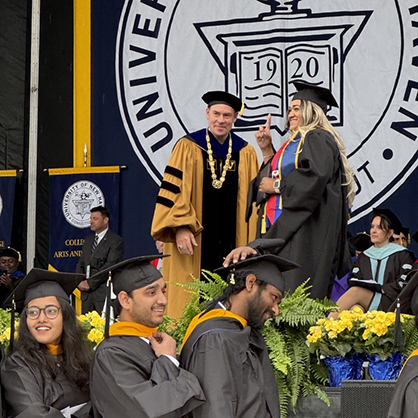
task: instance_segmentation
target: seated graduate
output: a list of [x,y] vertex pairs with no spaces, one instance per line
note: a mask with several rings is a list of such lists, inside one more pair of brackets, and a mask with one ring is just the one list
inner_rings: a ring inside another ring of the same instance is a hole
[[406,226],[401,226],[399,234],[394,233],[396,234],[393,235],[394,241],[394,243],[402,246],[408,249],[408,245],[411,244],[411,237],[409,232],[409,228],[405,227]]
[[[355,306],[360,306],[364,311],[379,310],[388,311],[406,284],[406,278],[415,260],[415,256],[412,252],[401,246],[393,243],[393,234],[400,231],[401,223],[394,213],[388,209],[373,209],[370,235],[373,246],[359,255],[357,261],[352,270],[352,276],[349,282],[350,288],[340,298],[337,302],[340,311],[350,309]],[[339,312],[333,312],[329,316],[336,317]]]
[[17,306],[24,306],[20,319],[18,337],[12,354],[8,356],[1,370],[1,380],[7,417],[55,418],[71,416],[64,413],[70,407],[74,417],[88,417],[90,408],[89,399],[89,372],[91,361],[91,352],[82,337],[82,332],[73,308],[69,303],[68,297],[85,275],[49,271],[33,268],[14,291],[14,296]]
[[[394,392],[388,414],[388,418],[416,418],[418,409],[418,348],[410,356],[405,363],[396,383]],[[418,327],[417,321],[418,317],[416,317],[416,323]]]
[[165,333],[157,332],[158,326],[162,323],[167,300],[165,295],[166,285],[161,273],[149,262],[163,255],[154,255],[133,258],[117,264],[103,272],[96,274],[113,274],[112,281],[120,310],[119,321],[111,325],[109,331],[110,336],[101,343],[96,350],[91,377],[91,394],[94,417],[117,418],[158,417],[171,418],[183,416],[204,402],[205,398],[197,378],[186,370],[180,368],[176,356],[176,341]]
[[11,293],[14,288],[18,285],[24,276],[24,273],[18,270],[21,259],[20,253],[16,250],[12,248],[4,248],[0,250],[0,307],[2,307],[4,302]]
[[180,359],[181,365],[198,377],[207,399],[205,403],[190,414],[194,418],[222,417],[227,418],[237,417],[244,418],[280,418],[280,409],[277,385],[265,342],[260,331],[268,319],[277,316],[285,285],[283,272],[300,266],[275,255],[267,254],[253,257],[229,266],[228,285],[222,296],[214,300],[205,311],[194,318],[189,327],[184,340]]

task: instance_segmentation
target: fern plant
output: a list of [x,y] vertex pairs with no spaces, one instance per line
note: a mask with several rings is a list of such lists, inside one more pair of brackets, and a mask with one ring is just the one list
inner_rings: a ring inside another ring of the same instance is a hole
[[294,409],[299,398],[311,394],[315,394],[329,406],[329,400],[326,393],[320,388],[328,383],[327,371],[323,363],[318,363],[316,356],[310,354],[306,341],[309,330],[320,318],[324,318],[327,312],[335,310],[335,304],[327,299],[323,300],[314,300],[309,297],[309,290],[312,286],[308,286],[306,281],[295,290],[293,294],[286,294],[279,307],[279,314],[267,323],[263,331],[277,379],[281,406],[281,416],[285,418],[290,407]]
[[[292,295],[286,294],[279,307],[279,315],[266,323],[263,333],[275,373],[278,386],[282,418],[286,417],[290,407],[294,409],[299,397],[311,394],[315,394],[329,405],[328,395],[320,388],[328,383],[327,373],[324,365],[318,362],[316,357],[309,353],[306,338],[311,327],[328,312],[335,309],[335,305],[329,300],[320,301],[311,299],[308,292],[310,288],[306,282],[298,287]],[[227,284],[219,275],[203,270],[205,281],[193,277],[193,283],[175,284],[184,288],[191,293],[191,298],[185,308],[181,317],[177,319],[167,317],[160,330],[169,333],[180,344],[193,317],[202,311],[205,305],[214,298],[221,295]]]

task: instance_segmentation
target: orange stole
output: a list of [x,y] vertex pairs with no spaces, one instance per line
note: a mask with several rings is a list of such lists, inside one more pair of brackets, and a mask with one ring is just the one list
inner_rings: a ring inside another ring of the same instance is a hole
[[243,318],[225,309],[218,308],[212,310],[208,312],[203,315],[199,314],[195,316],[189,325],[187,331],[183,340],[182,347],[186,343],[187,339],[188,339],[195,328],[201,323],[205,321],[210,319],[224,317],[233,318],[237,320],[241,323],[244,328],[247,326],[247,321]]
[[121,322],[117,322],[111,325],[109,329],[109,336],[118,335],[128,335],[142,337],[147,337],[153,334],[157,331],[158,327],[153,328],[140,324],[132,322],[123,321]]

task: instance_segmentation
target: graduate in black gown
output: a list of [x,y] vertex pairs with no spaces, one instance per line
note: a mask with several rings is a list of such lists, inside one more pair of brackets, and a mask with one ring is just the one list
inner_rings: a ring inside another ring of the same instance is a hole
[[[396,383],[394,392],[388,414],[388,418],[416,418],[418,414],[418,349],[413,351],[405,363]],[[418,327],[418,316],[415,320]]]
[[[349,167],[344,145],[342,140],[325,115],[328,107],[339,107],[328,89],[295,82],[297,90],[293,97],[288,110],[288,127],[291,133],[291,138],[276,151],[273,147],[270,126],[271,117],[269,116],[265,127],[261,127],[255,136],[263,154],[263,164],[257,177],[250,187],[249,196],[249,203],[256,202],[259,207],[258,237],[283,239],[283,245],[276,248],[274,253],[302,265],[302,270],[285,272],[285,290],[292,291],[308,278],[311,278],[311,296],[315,298],[329,297],[335,277],[341,278],[351,269],[352,263],[348,249],[347,238],[348,209],[351,205],[354,197],[354,183],[352,171]],[[226,258],[224,266],[256,253],[257,241],[233,250]]]
[[85,276],[78,274],[53,272],[40,269],[32,269],[14,292],[17,306],[24,306],[20,319],[18,338],[12,354],[6,358],[1,371],[1,380],[7,417],[32,418],[63,418],[65,409],[72,408],[73,417],[85,418],[89,416],[90,407],[89,398],[89,372],[91,360],[91,352],[82,338],[82,332],[74,311],[67,298]]
[[[394,213],[390,209],[374,208],[372,217],[370,233],[372,246],[359,255],[352,271],[352,276],[349,281],[350,288],[336,301],[340,311],[350,309],[355,306],[359,306],[365,311],[371,311],[376,310],[389,311],[410,279],[408,275],[411,270],[415,260],[415,255],[404,247],[393,242],[393,234],[400,231],[401,223]],[[339,312],[332,312],[330,316],[336,318]],[[403,298],[401,298],[402,308],[404,308]]]
[[228,286],[221,297],[214,301],[205,311],[194,318],[189,327],[184,340],[180,360],[182,366],[198,377],[208,401],[190,413],[192,418],[204,418],[215,417],[230,418],[234,417],[245,418],[280,418],[280,410],[277,385],[265,342],[260,332],[266,320],[278,314],[278,306],[282,299],[284,284],[282,272],[297,267],[294,263],[273,255],[261,255],[233,265],[227,278]]
[[149,261],[162,256],[138,257],[121,262],[109,269],[113,275],[114,292],[117,294],[120,313],[119,321],[110,326],[110,336],[102,342],[96,350],[91,379],[91,394],[94,417],[115,418],[154,418],[158,417],[171,418],[183,416],[204,402],[205,398],[198,380],[194,375],[180,367],[176,357],[176,341],[165,333],[157,332],[158,326],[162,323],[167,299],[165,295],[166,285],[160,273]]

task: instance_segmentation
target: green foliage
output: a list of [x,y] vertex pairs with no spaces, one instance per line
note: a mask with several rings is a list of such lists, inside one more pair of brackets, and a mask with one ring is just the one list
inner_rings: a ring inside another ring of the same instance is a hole
[[402,327],[404,338],[404,344],[405,348],[403,353],[406,358],[409,357],[412,352],[416,349],[418,349],[418,329],[415,322],[415,317],[408,317],[404,316],[404,324],[403,322]]
[[212,273],[206,270],[202,270],[202,273],[206,281],[202,281],[192,275],[193,282],[189,283],[175,283],[176,286],[184,287],[191,294],[191,298],[184,308],[182,316],[178,319],[165,316],[165,321],[159,328],[159,330],[167,333],[173,337],[177,342],[178,346],[178,350],[180,350],[182,342],[186,333],[188,326],[193,318],[203,310],[205,305],[214,298],[221,295],[227,284],[220,276],[215,273]]
[[[5,351],[6,353],[9,346],[10,334],[11,317],[10,310],[8,309],[4,310],[0,308],[0,343],[2,344]],[[18,328],[19,322],[19,318],[16,314],[15,321],[15,332]]]
[[279,391],[282,418],[285,418],[290,407],[294,409],[299,398],[311,394],[315,394],[329,406],[329,399],[321,387],[328,383],[327,373],[324,364],[317,361],[316,357],[310,354],[306,339],[310,327],[316,323],[320,318],[324,318],[327,312],[335,310],[335,305],[330,301],[326,299],[322,301],[309,298],[309,287],[305,281],[292,295],[286,294],[279,307],[279,315],[268,322],[263,331],[272,364],[275,370]]

